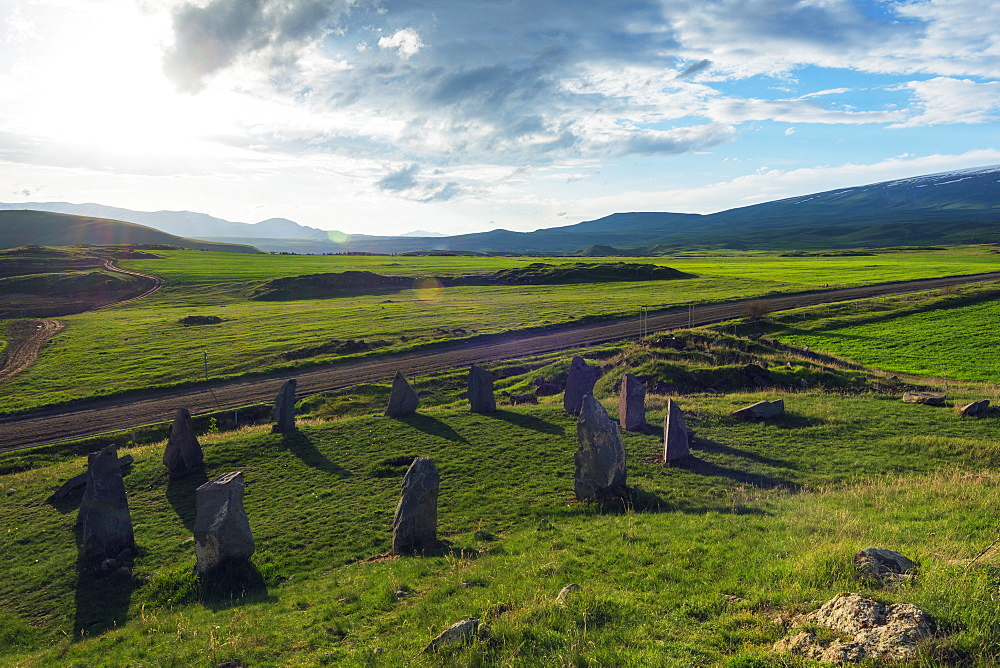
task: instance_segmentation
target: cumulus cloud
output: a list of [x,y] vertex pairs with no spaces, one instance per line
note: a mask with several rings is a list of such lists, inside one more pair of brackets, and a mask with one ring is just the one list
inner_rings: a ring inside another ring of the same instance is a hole
[[378,46],[382,49],[396,51],[401,59],[405,60],[417,54],[424,46],[418,33],[410,27],[397,32],[389,37],[383,37],[379,39]]
[[916,107],[920,112],[902,122],[889,126],[897,128],[929,125],[967,123],[974,124],[998,120],[993,113],[1000,109],[1000,82],[979,83],[972,80],[939,77],[928,80],[910,82],[900,87],[912,91],[916,99]]
[[410,164],[390,171],[375,183],[375,187],[380,191],[394,194],[409,199],[422,202],[447,201],[461,194],[463,188],[455,181],[445,181],[435,178],[419,178],[421,167],[416,164]]

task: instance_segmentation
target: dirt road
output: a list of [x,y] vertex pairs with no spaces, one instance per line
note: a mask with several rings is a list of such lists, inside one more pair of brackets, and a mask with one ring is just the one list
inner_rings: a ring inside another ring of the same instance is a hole
[[[17,374],[27,369],[34,361],[45,342],[61,330],[64,325],[61,321],[50,319],[12,321],[8,328],[10,339],[9,344],[0,358],[0,384],[8,380]],[[0,435],[0,442],[4,441],[1,433]]]
[[[0,418],[0,451],[63,441],[169,420],[178,407],[185,407],[196,414],[272,400],[282,383],[289,378],[296,378],[299,395],[306,395],[365,383],[388,381],[397,369],[408,376],[493,362],[634,337],[639,334],[639,317],[633,317],[593,324],[569,326],[542,332],[478,338],[443,347],[302,370],[285,371],[262,377],[208,383],[190,388],[153,391],[115,399],[95,400],[69,407],[44,410],[14,417]],[[987,280],[1000,280],[998,273],[931,279],[791,295],[761,299],[771,311],[958,285]],[[704,325],[745,316],[747,301],[693,307],[682,307],[649,314],[646,324],[649,332]]]

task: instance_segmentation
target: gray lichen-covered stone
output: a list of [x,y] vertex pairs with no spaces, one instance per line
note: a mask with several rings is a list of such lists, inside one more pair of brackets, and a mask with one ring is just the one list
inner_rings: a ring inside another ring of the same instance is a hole
[[120,464],[115,446],[109,446],[88,456],[88,469],[86,475],[86,487],[79,511],[78,522],[81,528],[81,565],[86,568],[98,567],[105,559],[116,559],[125,551],[131,551],[134,546],[134,534]]
[[477,632],[480,620],[477,618],[466,618],[450,626],[432,640],[422,651],[422,653],[429,653],[438,651],[442,645],[463,642],[472,638]]
[[255,545],[243,503],[244,491],[244,481],[242,472],[229,472],[199,486],[196,491],[196,518],[194,530],[196,561],[195,570],[200,573],[206,573],[227,561],[246,560],[254,553]]
[[190,412],[185,408],[179,408],[176,413],[171,427],[169,439],[163,454],[163,462],[172,475],[201,467],[203,463],[203,454],[202,449],[195,435]]
[[468,397],[470,404],[470,412],[480,414],[488,414],[496,412],[496,402],[494,394],[493,375],[487,370],[472,364],[468,376]]
[[646,391],[643,382],[633,374],[626,373],[622,378],[619,399],[619,426],[624,430],[634,432],[647,430],[649,426],[646,422],[645,409],[645,399]]
[[582,409],[584,397],[592,393],[595,385],[600,375],[600,368],[588,365],[580,356],[574,356],[571,361],[566,383],[563,402],[565,412],[572,415],[579,415]]
[[577,431],[579,446],[574,454],[575,470],[575,495],[578,500],[601,500],[608,497],[623,495],[626,487],[626,456],[622,443],[618,425],[609,418],[604,408],[593,396],[588,394],[583,399],[581,412],[577,422]]
[[407,554],[435,548],[438,544],[436,529],[437,525],[437,505],[440,483],[440,476],[432,460],[426,457],[416,457],[409,468],[402,483],[401,496],[394,515],[392,549],[393,554]]
[[868,547],[858,552],[853,559],[853,565],[860,576],[865,579],[883,585],[893,585],[898,584],[910,578],[915,574],[917,566],[913,561],[898,552],[878,547]]
[[664,462],[667,463],[687,457],[690,453],[690,440],[694,432],[688,429],[683,418],[683,413],[676,402],[668,398],[663,428],[664,434]]
[[917,403],[935,406],[946,406],[946,394],[927,392],[904,392],[902,401],[908,403]]
[[271,430],[275,433],[288,433],[296,431],[295,422],[295,403],[296,383],[296,379],[288,379],[281,387],[275,398],[275,404],[272,413],[275,424]]
[[990,400],[979,400],[956,408],[956,412],[964,416],[982,416],[986,413],[990,405]]
[[393,378],[390,396],[384,415],[388,417],[398,417],[408,415],[415,412],[419,404],[419,398],[417,394],[400,371],[397,371]]
[[732,415],[745,420],[762,419],[777,417],[784,414],[784,405],[783,400],[770,401],[764,400],[737,410],[733,411]]

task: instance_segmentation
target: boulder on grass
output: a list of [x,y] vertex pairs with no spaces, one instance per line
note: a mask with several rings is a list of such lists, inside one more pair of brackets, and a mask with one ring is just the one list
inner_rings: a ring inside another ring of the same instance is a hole
[[190,413],[186,408],[179,408],[176,413],[171,427],[169,439],[163,454],[163,462],[171,474],[180,474],[190,470],[200,468],[203,464],[203,452],[194,432],[192,420]]
[[964,416],[981,416],[985,415],[990,405],[990,400],[978,400],[960,407],[956,407],[956,412]]
[[247,560],[254,553],[255,545],[243,503],[244,491],[244,481],[242,472],[229,472],[205,483],[196,489],[196,517],[194,530],[196,561],[195,570],[200,573],[206,573],[227,561]]
[[579,415],[582,409],[584,397],[591,394],[600,374],[600,368],[588,365],[580,356],[574,356],[571,361],[564,392],[564,398],[563,403],[565,412],[571,415]]
[[440,483],[440,476],[431,458],[417,457],[413,461],[403,479],[401,496],[394,515],[393,526],[392,554],[408,554],[435,548],[439,545],[436,532],[437,522],[437,506]]
[[574,454],[575,470],[575,493],[577,500],[599,501],[609,497],[622,496],[626,490],[626,457],[617,423],[609,418],[604,407],[590,394],[584,396],[582,409],[577,422],[578,448]]
[[902,399],[903,402],[924,404],[934,406],[946,406],[946,394],[927,392],[904,392]]
[[410,385],[401,372],[397,370],[393,378],[390,396],[384,415],[388,417],[399,417],[415,413],[419,403],[419,398],[417,394]]
[[112,445],[88,456],[88,467],[86,475],[86,487],[78,515],[78,523],[81,528],[81,544],[80,565],[86,569],[98,567],[107,559],[122,559],[125,553],[130,554],[134,547],[134,533],[116,446]]
[[487,370],[472,364],[468,376],[468,397],[470,404],[470,412],[480,414],[490,414],[496,412],[496,402],[494,394],[493,375]]
[[900,584],[915,575],[917,566],[912,560],[897,552],[879,547],[868,547],[858,552],[853,558],[853,565],[860,576],[864,579],[879,585],[888,586]]
[[783,400],[770,401],[764,400],[748,406],[744,407],[732,412],[732,416],[745,420],[766,419],[780,416],[784,414],[784,405]]
[[626,373],[622,378],[619,399],[619,426],[626,431],[635,432],[645,432],[649,427],[646,421],[645,410],[645,399],[646,391],[643,382],[633,374]]
[[295,403],[296,379],[288,379],[281,387],[275,398],[275,404],[272,413],[275,424],[272,428],[272,433],[290,433],[296,431],[295,422]]

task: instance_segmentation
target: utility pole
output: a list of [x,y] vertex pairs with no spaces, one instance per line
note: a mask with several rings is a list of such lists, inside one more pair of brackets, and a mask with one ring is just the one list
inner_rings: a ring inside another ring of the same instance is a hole
[[205,350],[204,352],[203,350],[204,372],[206,382],[209,379],[207,359],[207,350]]

